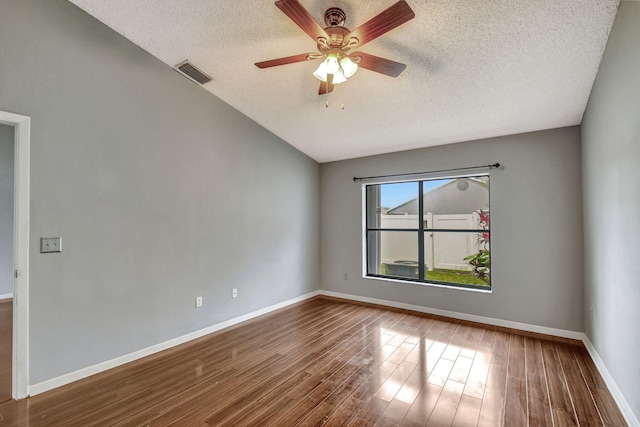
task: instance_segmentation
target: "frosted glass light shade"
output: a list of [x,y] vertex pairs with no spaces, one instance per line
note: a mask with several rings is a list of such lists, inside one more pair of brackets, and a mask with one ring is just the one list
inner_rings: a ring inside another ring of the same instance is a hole
[[339,84],[347,81],[347,77],[346,79],[345,74],[342,69],[343,68],[340,68],[334,73],[333,78],[333,84]]
[[325,60],[327,74],[334,74],[339,70],[340,66],[337,56],[333,54],[329,54]]
[[326,61],[321,62],[321,63],[313,74],[316,78],[323,82],[327,82],[327,68]]
[[349,78],[354,75],[358,68],[358,65],[352,61],[349,57],[345,56],[340,61],[340,65],[344,72],[344,74],[345,78]]

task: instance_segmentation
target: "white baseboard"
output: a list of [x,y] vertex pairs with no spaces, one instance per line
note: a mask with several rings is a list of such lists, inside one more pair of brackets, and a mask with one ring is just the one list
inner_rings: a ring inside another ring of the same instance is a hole
[[72,372],[35,384],[29,386],[29,395],[34,396],[56,388],[125,364],[196,339],[206,335],[237,324],[268,313],[319,295],[319,291],[315,291],[238,317],[237,317],[190,333],[131,353]]
[[585,333],[583,338],[583,342],[596,366],[623,415],[629,427],[640,427],[640,422],[625,399],[617,384],[609,372],[595,348]]
[[578,332],[529,324],[506,320],[444,310],[421,306],[384,300],[334,292],[321,290],[318,294],[344,299],[375,304],[442,316],[508,328],[554,336],[578,340],[582,340],[584,335],[582,332]]
[[11,293],[7,294],[0,294],[0,300],[11,299],[13,298],[13,294]]

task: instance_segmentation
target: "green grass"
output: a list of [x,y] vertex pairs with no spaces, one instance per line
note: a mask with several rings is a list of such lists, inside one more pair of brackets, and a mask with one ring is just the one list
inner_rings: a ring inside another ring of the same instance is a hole
[[453,283],[469,284],[474,285],[489,287],[489,283],[488,283],[481,279],[474,276],[473,274],[464,272],[441,271],[437,271],[426,271],[426,279],[429,280]]
[[[426,271],[426,280],[431,281],[445,282],[455,284],[464,284],[480,286],[489,288],[489,283],[481,279],[476,277],[471,272],[463,272],[443,270],[433,270],[431,271]],[[380,268],[380,275],[386,275],[386,265],[383,263]]]

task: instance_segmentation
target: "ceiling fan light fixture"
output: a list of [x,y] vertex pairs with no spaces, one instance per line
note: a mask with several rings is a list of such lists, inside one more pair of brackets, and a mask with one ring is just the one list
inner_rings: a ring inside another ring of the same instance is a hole
[[344,72],[343,72],[342,68],[339,68],[333,75],[333,84],[339,84],[347,81],[347,79]]
[[336,54],[330,53],[326,57],[318,67],[314,73],[313,73],[315,77],[326,83],[328,74],[336,74],[340,69],[340,64],[338,58]]
[[328,73],[333,75],[333,84],[339,84],[347,81],[348,78],[355,74],[358,68],[358,65],[352,61],[349,57],[343,54],[338,56],[338,53],[331,52],[327,54],[326,59],[321,63],[313,74],[317,78],[322,82],[326,82]]
[[323,82],[327,82],[327,74],[329,74],[327,71],[327,67],[325,61],[323,61],[318,67],[313,74],[316,78]]
[[339,70],[340,66],[337,55],[330,52],[324,62],[326,65],[326,69],[328,74],[334,74]]
[[347,56],[344,56],[340,61],[340,65],[344,73],[345,78],[349,78],[354,75],[358,68],[358,65],[354,62]]

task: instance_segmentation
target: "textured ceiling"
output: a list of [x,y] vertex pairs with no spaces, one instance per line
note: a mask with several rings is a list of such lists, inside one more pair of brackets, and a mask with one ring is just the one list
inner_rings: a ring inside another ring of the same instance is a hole
[[[407,0],[417,17],[357,50],[408,64],[406,69],[397,79],[362,69],[329,95],[317,96],[318,82],[312,75],[318,60],[265,69],[257,69],[253,63],[317,50],[314,42],[269,0],[108,0],[71,0],[72,2],[172,67],[187,58],[214,79],[203,87],[317,161],[324,162],[509,134],[575,125],[581,121],[620,0]],[[336,0],[299,0],[323,27],[324,11],[330,7],[341,7],[347,16],[344,26],[352,30],[393,4],[395,0],[374,1]]]

